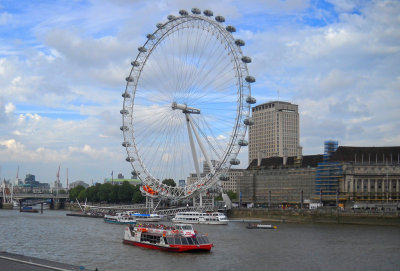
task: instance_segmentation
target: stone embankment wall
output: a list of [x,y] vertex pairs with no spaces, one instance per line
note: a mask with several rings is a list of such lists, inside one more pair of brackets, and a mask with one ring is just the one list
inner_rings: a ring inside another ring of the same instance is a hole
[[400,211],[392,212],[379,212],[357,211],[336,211],[335,209],[301,210],[279,210],[257,209],[232,209],[228,211],[228,215],[229,219],[258,220],[287,223],[329,223],[352,224],[377,225],[381,225],[400,226]]

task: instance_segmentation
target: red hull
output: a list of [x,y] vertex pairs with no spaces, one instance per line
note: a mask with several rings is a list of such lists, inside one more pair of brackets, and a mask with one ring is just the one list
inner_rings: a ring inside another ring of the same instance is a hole
[[133,241],[125,240],[123,240],[123,243],[135,246],[148,248],[151,249],[167,251],[174,252],[180,252],[201,251],[210,251],[213,245],[212,244],[196,245],[170,245],[169,247],[159,246],[155,244],[142,243]]

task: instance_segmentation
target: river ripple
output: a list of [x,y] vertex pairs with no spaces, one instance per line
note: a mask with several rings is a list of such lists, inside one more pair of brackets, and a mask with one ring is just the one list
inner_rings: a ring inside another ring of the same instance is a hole
[[311,224],[273,224],[278,226],[278,230],[247,230],[244,223],[232,222],[225,226],[195,225],[198,232],[207,233],[214,246],[211,253],[188,253],[180,254],[150,250],[122,244],[124,225],[105,224],[102,219],[75,217],[67,217],[65,211],[44,210],[44,214],[30,213],[20,213],[16,210],[0,210],[0,250],[81,266],[91,269],[96,267],[101,270],[253,270],[400,270],[400,228],[383,226],[333,225]]

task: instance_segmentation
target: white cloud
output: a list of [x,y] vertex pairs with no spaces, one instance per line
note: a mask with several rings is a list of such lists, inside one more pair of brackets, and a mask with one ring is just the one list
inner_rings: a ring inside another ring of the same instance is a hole
[[1,14],[0,12],[0,25],[5,25],[12,19],[12,15],[6,12],[2,12]]
[[6,104],[5,107],[5,112],[6,114],[10,114],[14,112],[15,110],[15,105],[11,102],[10,102]]

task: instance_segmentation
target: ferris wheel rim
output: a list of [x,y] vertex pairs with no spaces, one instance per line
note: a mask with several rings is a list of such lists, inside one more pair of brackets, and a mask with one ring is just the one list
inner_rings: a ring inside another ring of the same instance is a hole
[[[230,166],[224,166],[229,158],[233,157],[236,159],[240,149],[236,147],[235,143],[238,139],[243,140],[245,136],[247,126],[242,124],[243,117],[248,117],[250,113],[250,105],[245,103],[243,97],[244,88],[248,91],[246,95],[250,97],[250,85],[245,83],[244,76],[248,76],[247,65],[239,60],[244,57],[240,48],[236,43],[231,33],[221,26],[221,22],[216,22],[203,15],[188,15],[175,17],[166,22],[151,34],[148,35],[148,38],[142,47],[139,47],[139,52],[132,65],[128,78],[131,78],[135,71],[139,71],[138,75],[133,77],[137,79],[132,81],[127,80],[125,93],[129,93],[128,89],[132,88],[132,107],[134,109],[137,87],[141,74],[146,63],[152,52],[163,39],[168,37],[170,31],[179,31],[178,26],[191,21],[199,21],[208,23],[210,27],[215,27],[214,31],[221,31],[216,33],[224,37],[232,53],[232,57],[235,61],[234,65],[237,73],[238,95],[237,112],[234,127],[227,148],[224,153],[224,160],[218,170],[214,175],[208,174],[200,180],[189,186],[184,189],[177,187],[171,187],[164,184],[157,180],[148,170],[141,158],[135,139],[134,131],[131,131],[133,145],[129,146],[125,146],[129,160],[134,171],[138,166],[133,165],[138,163],[146,177],[138,176],[144,184],[157,191],[169,190],[169,196],[182,197],[187,197],[191,194],[199,190],[199,184],[203,185],[206,184],[215,183],[218,175],[225,174],[229,170]],[[133,127],[132,119],[126,118],[123,114],[123,127],[127,123]],[[128,130],[123,130],[124,138],[125,143],[128,137]],[[125,97],[123,110],[126,110],[126,99]],[[133,158],[131,148],[135,154],[135,158]],[[159,33],[163,33],[160,37],[156,38]]]

